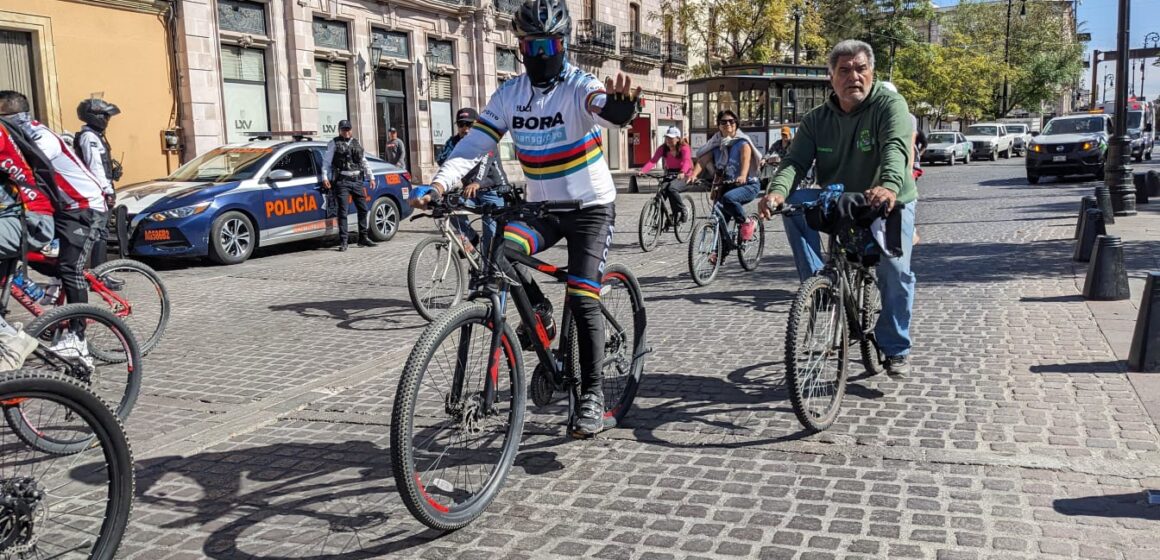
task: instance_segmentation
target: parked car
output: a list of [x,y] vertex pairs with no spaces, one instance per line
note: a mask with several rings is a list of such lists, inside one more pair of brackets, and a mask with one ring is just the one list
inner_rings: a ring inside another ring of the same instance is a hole
[[1112,132],[1112,118],[1105,114],[1080,114],[1057,117],[1048,122],[1041,133],[1030,142],[1025,163],[1028,183],[1035,184],[1044,176],[1090,175],[1097,180],[1103,178],[1109,136]]
[[[219,264],[236,264],[248,259],[256,248],[307,239],[338,235],[337,219],[327,216],[327,197],[323,194],[320,171],[326,144],[305,139],[283,140],[264,137],[243,143],[228,144],[202,154],[163,179],[139,183],[118,189],[118,206],[109,228],[117,234],[114,243],[124,246],[128,255],[144,257],[208,257]],[[366,193],[370,200],[370,236],[377,241],[389,241],[396,233],[400,220],[411,212],[406,202],[410,187],[410,174],[375,157],[367,156],[377,185]],[[357,231],[357,216],[349,199],[351,206],[346,230]]]
[[945,162],[953,166],[959,159],[964,163],[969,163],[971,158],[972,145],[962,133],[951,131],[932,131],[926,135],[928,146],[921,158],[922,163]]
[[1012,135],[1013,139],[1013,151],[1016,156],[1021,156],[1025,154],[1028,145],[1032,137],[1028,125],[1019,123],[1008,123],[1006,126],[1008,133]]
[[972,155],[975,159],[986,158],[995,161],[999,156],[1010,158],[1013,148],[1013,138],[1008,132],[1005,125],[1001,123],[980,123],[968,127],[965,133],[966,138],[972,143]]

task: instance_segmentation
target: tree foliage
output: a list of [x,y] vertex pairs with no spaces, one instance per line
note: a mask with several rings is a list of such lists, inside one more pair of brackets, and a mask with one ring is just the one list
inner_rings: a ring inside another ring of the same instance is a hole
[[919,31],[922,27],[922,22],[930,21],[935,15],[930,0],[814,0],[813,4],[822,16],[822,35],[829,46],[847,39],[859,39],[871,45],[876,55],[878,74],[884,78],[892,73],[895,58],[890,55],[906,47],[922,45],[924,38]]
[[990,105],[994,78],[1005,70],[987,56],[959,46],[964,40],[958,36],[948,37],[945,45],[933,44],[921,44],[910,46],[899,51],[894,81],[900,92],[907,100],[913,113],[933,118],[936,125],[951,116],[975,120],[983,117]]

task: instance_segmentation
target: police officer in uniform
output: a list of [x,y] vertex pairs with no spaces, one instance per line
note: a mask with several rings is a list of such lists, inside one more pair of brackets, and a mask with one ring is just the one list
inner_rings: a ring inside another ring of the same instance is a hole
[[371,171],[363,149],[358,140],[353,138],[350,120],[341,120],[339,124],[339,135],[329,142],[323,160],[323,187],[331,191],[337,203],[337,213],[339,228],[340,251],[345,251],[348,245],[347,216],[348,212],[347,197],[350,196],[356,207],[358,222],[358,246],[373,247],[377,245],[368,236],[368,212],[367,195],[362,186],[363,177],[369,180],[369,189],[375,189],[375,179]]

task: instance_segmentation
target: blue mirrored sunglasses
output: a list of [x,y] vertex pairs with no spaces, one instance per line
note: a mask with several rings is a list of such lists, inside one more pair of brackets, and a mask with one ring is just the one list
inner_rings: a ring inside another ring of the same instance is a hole
[[525,56],[545,56],[552,57],[564,51],[564,38],[560,37],[530,37],[521,39],[519,45],[520,53]]

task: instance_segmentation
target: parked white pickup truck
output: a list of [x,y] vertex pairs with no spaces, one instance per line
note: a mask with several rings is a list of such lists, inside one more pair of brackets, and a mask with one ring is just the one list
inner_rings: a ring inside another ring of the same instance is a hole
[[1014,135],[1010,134],[1003,123],[979,123],[968,127],[964,134],[972,144],[972,159],[979,159],[985,158],[995,161],[999,156],[1010,158],[1013,152]]

